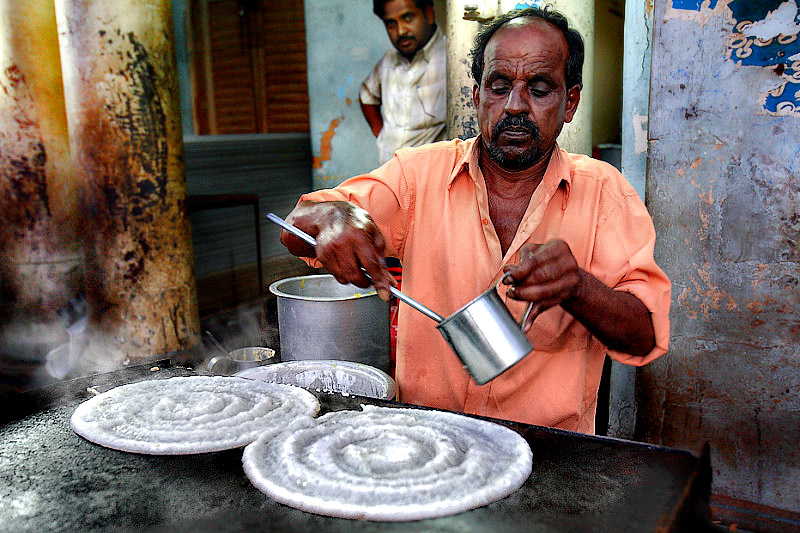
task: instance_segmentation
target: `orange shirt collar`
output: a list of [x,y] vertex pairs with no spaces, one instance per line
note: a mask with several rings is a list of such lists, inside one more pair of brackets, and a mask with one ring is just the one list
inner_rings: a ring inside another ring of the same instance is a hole
[[[564,187],[564,192],[562,210],[566,209],[572,182],[572,174],[567,161],[557,143],[556,144],[542,182],[544,189],[550,189],[554,190],[563,183]],[[456,178],[461,175],[469,176],[476,185],[480,186],[479,180],[482,176],[477,169],[481,136],[479,135],[466,144],[467,148],[456,163],[448,179],[447,185],[449,189]]]

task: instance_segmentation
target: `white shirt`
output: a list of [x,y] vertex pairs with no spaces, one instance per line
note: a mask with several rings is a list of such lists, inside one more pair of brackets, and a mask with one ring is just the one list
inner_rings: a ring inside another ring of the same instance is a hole
[[393,48],[389,49],[362,84],[359,95],[361,103],[369,105],[380,105],[384,126],[377,137],[380,164],[392,158],[396,149],[407,146],[415,146],[446,139],[446,45],[444,36],[438,26],[424,48],[416,52],[411,62]]

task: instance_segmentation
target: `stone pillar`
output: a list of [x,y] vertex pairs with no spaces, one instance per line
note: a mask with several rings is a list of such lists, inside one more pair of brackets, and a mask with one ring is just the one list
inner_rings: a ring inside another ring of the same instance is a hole
[[71,151],[81,183],[87,263],[87,299],[89,306],[89,346],[85,355],[85,364],[96,369],[112,368],[193,347],[199,340],[199,323],[190,228],[185,207],[186,187],[170,0],[55,0]]
[[3,353],[12,352],[18,357],[39,358],[49,349],[66,340],[66,332],[55,312],[81,290],[83,269],[80,248],[76,235],[76,197],[72,175],[61,76],[55,15],[52,1],[44,0],[0,0],[0,286],[0,345]]
[[[448,78],[448,120],[450,137],[470,137],[479,133],[472,101],[472,87],[474,83],[470,75],[469,54],[474,37],[482,21],[489,20],[497,14],[528,5],[541,6],[544,2],[537,0],[447,0],[448,25],[447,44]],[[578,110],[572,122],[565,125],[558,139],[559,145],[571,152],[591,154],[592,142],[592,73],[594,69],[594,0],[556,0],[551,3],[570,20],[571,25],[581,33],[585,43],[585,56],[583,72],[583,88]],[[465,13],[472,20],[464,20]],[[465,9],[468,5],[478,9]]]

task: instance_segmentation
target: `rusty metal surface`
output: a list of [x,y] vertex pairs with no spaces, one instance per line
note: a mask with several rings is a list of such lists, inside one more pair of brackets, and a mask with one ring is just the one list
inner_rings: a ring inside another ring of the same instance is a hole
[[[69,430],[69,418],[76,406],[90,395],[86,390],[89,385],[100,391],[133,381],[194,374],[193,370],[171,367],[164,361],[155,372],[147,365],[81,379],[0,400],[0,531],[91,530],[170,531],[411,531],[636,531],[700,531],[708,524],[701,517],[707,511],[710,480],[706,459],[683,451],[520,424],[505,423],[525,436],[533,452],[533,473],[520,490],[499,502],[454,516],[410,523],[378,523],[331,518],[307,513],[273,502],[251,485],[242,471],[240,450],[189,456],[148,456],[119,452],[89,443]],[[366,402],[390,406],[399,404],[368,399],[318,393],[324,412],[352,408]]]

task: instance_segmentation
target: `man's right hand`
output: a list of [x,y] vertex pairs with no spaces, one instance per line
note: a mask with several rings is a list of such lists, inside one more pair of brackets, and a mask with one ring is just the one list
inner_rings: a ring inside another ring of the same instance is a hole
[[[316,257],[330,274],[341,283],[349,283],[364,288],[374,285],[380,298],[388,302],[392,296],[388,288],[396,286],[396,282],[386,268],[384,262],[385,241],[376,224],[365,210],[349,202],[343,201],[317,202],[303,201],[286,218],[287,222],[301,229],[316,239],[317,243],[316,249],[285,230],[281,230],[281,241],[292,254],[302,257]],[[362,268],[370,275],[372,281],[363,273]]]
[[361,110],[371,130],[375,137],[379,137],[378,136],[383,127],[383,118],[381,114],[381,105],[375,105],[360,103]]

